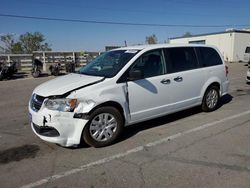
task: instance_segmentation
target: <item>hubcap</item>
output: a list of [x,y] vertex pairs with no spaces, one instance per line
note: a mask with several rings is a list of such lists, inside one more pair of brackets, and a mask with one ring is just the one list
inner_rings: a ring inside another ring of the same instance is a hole
[[90,133],[91,137],[97,141],[106,141],[112,138],[117,128],[117,122],[115,118],[112,114],[106,113],[101,113],[103,114],[99,114],[92,119],[90,126]]
[[206,101],[208,108],[212,109],[213,108],[217,105],[218,99],[218,94],[216,90],[212,89],[208,92],[206,99]]

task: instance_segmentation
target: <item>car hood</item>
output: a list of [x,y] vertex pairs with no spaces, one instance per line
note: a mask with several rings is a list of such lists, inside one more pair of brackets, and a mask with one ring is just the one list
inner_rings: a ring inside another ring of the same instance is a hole
[[65,76],[61,76],[54,79],[46,82],[42,84],[35,88],[34,93],[38,94],[38,95],[46,97],[51,96],[58,95],[62,95],[73,90],[75,90],[81,88],[85,86],[94,84],[103,80],[104,80],[104,77],[92,76],[77,74],[73,74],[74,73]]

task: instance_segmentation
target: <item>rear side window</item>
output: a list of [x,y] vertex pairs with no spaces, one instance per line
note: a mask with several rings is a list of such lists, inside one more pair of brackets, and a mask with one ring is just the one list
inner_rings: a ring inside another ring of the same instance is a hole
[[178,72],[183,71],[194,69],[198,68],[198,64],[194,48],[190,47],[179,47],[175,48],[166,48],[165,51],[165,57],[167,68],[167,72],[170,73]]
[[245,52],[246,53],[250,53],[250,47],[246,47]]
[[218,53],[215,49],[206,47],[199,47],[200,54],[201,60],[200,58],[201,67],[206,67],[218,65],[222,64],[222,61]]

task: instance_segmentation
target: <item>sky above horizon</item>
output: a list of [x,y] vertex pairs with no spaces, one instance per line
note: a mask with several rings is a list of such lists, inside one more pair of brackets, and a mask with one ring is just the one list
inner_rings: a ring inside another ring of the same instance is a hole
[[[164,0],[144,1],[140,0],[136,1],[128,0],[124,1],[116,0],[105,1],[97,0],[88,1],[76,0],[69,1],[65,0],[0,0],[0,14],[53,18],[60,19],[108,22],[137,23],[144,24],[175,25],[191,25],[195,27],[186,26],[185,27],[175,26],[154,26],[132,25],[121,25],[103,24],[80,22],[67,22],[48,20],[39,20],[23,18],[4,17],[0,16],[0,36],[8,33],[13,34],[17,37],[21,34],[28,32],[40,32],[44,34],[47,42],[51,44],[51,48],[56,51],[103,51],[105,47],[115,45],[120,46],[124,45],[125,40],[128,45],[145,44],[145,37],[154,34],[158,37],[158,43],[162,43],[172,37],[177,37],[182,35],[186,32],[193,34],[199,34],[223,31],[228,28],[242,29],[250,26],[250,16],[249,12],[250,6],[250,0],[237,1],[233,0],[209,0],[201,0],[197,1],[191,0]],[[217,26],[215,27],[196,27],[197,26]]]

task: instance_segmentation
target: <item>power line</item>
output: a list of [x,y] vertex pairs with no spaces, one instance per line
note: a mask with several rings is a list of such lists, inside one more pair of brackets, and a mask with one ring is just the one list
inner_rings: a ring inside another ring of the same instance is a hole
[[205,25],[179,24],[162,24],[146,23],[142,23],[124,22],[117,22],[105,21],[89,20],[71,19],[58,18],[46,17],[27,16],[22,15],[6,14],[1,14],[0,12],[0,17],[18,18],[23,19],[43,20],[50,21],[70,22],[81,23],[100,24],[117,25],[137,26],[141,26],[158,27],[184,27],[203,28],[215,28],[234,27],[248,27],[250,24],[237,24],[215,25]]
[[[75,9],[76,8],[83,10],[81,9],[89,9],[106,11],[111,12],[119,12],[134,13],[138,14],[139,13],[146,14],[171,15],[176,14],[181,15],[196,16],[194,17],[201,16],[217,17],[221,17],[221,13],[220,11],[220,15],[216,14],[212,14],[202,13],[202,14],[195,12],[187,12],[182,10],[170,9],[159,10],[145,9],[129,9],[120,8],[105,7],[89,6],[85,4],[83,7],[82,1],[77,1],[72,4],[64,3],[60,2],[60,4],[51,1],[47,2],[43,0],[35,0],[37,1],[29,0],[23,1],[28,3],[29,4],[33,3],[35,5],[45,5],[51,8],[51,6],[56,7],[60,6],[62,9],[64,5],[68,8],[70,7]],[[205,7],[206,11],[209,7],[213,9],[214,9],[215,4],[210,2],[206,0],[202,1],[186,0],[170,0],[166,1],[162,0],[158,0],[158,2],[162,5],[160,6],[176,5],[180,4],[187,8],[187,6],[200,6],[202,7],[198,9],[204,9]],[[247,13],[243,15],[242,14],[238,15],[227,14],[226,15],[224,10],[223,15],[224,17],[231,18],[246,16],[247,16]],[[237,8],[242,7],[242,5],[236,6],[239,4],[233,4],[233,6],[229,6],[233,3],[229,4],[228,3],[229,0],[227,0],[226,8]],[[216,4],[221,3],[220,1],[217,1]],[[234,1],[236,0],[232,0],[230,1]],[[178,8],[180,8],[179,5]],[[190,8],[187,9],[190,10]]]

